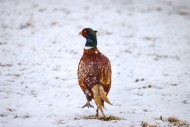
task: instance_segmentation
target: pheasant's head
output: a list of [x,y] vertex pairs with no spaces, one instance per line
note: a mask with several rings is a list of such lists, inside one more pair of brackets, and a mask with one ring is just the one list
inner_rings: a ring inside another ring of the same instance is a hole
[[89,28],[85,28],[78,34],[81,35],[85,38],[86,38],[87,41],[86,42],[85,46],[88,47],[92,47],[93,48],[97,46],[97,40],[96,35],[97,31],[92,30],[94,29]]

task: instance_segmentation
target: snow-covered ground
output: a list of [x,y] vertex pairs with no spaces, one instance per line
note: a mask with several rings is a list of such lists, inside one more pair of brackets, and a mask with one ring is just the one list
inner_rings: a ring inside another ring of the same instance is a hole
[[[185,126],[190,123],[190,0],[82,0],[0,0],[0,127],[73,127],[91,127],[104,126],[115,127],[113,126],[124,127],[128,126],[135,127],[140,127],[142,121],[146,122],[150,125],[155,125],[163,127],[174,126],[166,119],[170,117],[174,117],[184,122]],[[86,98],[78,85],[77,76],[77,69],[80,58],[82,56],[85,39],[77,34],[85,27],[90,27],[98,31],[98,49],[110,59],[112,65],[113,77],[112,87],[108,97],[114,106],[106,105],[105,115],[120,117],[122,120],[103,121],[95,119],[85,119],[86,116],[95,115],[95,109],[84,109],[80,108],[86,103]],[[160,117],[164,118],[161,121]]]

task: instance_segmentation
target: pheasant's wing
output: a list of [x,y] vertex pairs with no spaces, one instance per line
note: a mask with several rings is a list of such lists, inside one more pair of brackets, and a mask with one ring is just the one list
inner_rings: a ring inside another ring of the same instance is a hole
[[83,93],[86,89],[86,85],[84,81],[85,74],[85,70],[83,61],[82,60],[79,62],[78,69],[78,81],[80,86],[83,91]]
[[102,66],[100,69],[100,82],[103,86],[106,92],[108,93],[110,89],[111,85],[111,72],[112,74],[111,70],[111,66],[109,61],[108,64],[106,66]]
[[102,113],[103,114],[102,106],[103,108],[104,106],[104,101],[108,103],[109,104],[111,104],[108,98],[107,99],[107,95],[110,89],[111,85],[111,66],[109,61],[107,60],[109,59],[104,59],[107,61],[103,61],[101,66],[99,66],[99,73],[98,77],[99,81],[97,81],[101,84],[96,84],[94,87],[94,96],[95,102],[98,108]]

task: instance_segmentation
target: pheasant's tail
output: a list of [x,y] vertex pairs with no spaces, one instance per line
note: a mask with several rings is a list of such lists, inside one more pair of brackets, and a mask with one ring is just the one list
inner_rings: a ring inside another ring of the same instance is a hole
[[104,101],[111,105],[112,105],[106,95],[106,93],[101,85],[97,84],[96,84],[93,89],[94,95],[94,99],[96,104],[98,108],[101,112],[103,115],[104,115],[102,107],[104,107]]

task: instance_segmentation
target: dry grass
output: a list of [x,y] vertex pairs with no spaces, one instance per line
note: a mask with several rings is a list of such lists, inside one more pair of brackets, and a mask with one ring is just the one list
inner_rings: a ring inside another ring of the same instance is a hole
[[95,119],[103,121],[107,121],[118,120],[123,120],[121,118],[114,116],[110,116],[102,117],[104,116],[100,117],[99,115],[99,117],[91,115],[92,116],[88,116],[84,117],[84,119],[91,120],[91,119]]
[[174,117],[169,117],[168,120],[170,123],[175,123],[180,121],[176,118]]
[[150,125],[146,122],[143,122],[142,120],[141,127],[157,127],[157,125]]
[[[190,124],[185,121],[180,120],[175,117],[171,117],[165,118],[161,116],[159,118],[155,118],[155,120],[160,120],[164,122],[168,123],[168,126],[173,127],[173,126],[180,127],[190,127]],[[73,118],[76,120],[84,119],[87,120],[94,120],[109,121],[113,121],[118,122],[116,121],[125,120],[116,116],[105,116],[107,117],[99,116],[99,117],[92,115],[89,116],[86,116],[82,118]],[[152,125],[147,122],[142,121],[141,123],[141,127],[159,127],[159,125],[152,124]],[[134,127],[133,125],[130,127]]]
[[159,116],[161,117],[156,120],[161,120],[165,122],[167,122],[171,125],[179,127],[190,127],[190,124],[189,124],[185,121],[180,120],[175,117],[172,117],[164,118],[161,116]]
[[186,124],[186,121],[183,121],[178,119],[174,117],[169,117],[167,120],[168,122],[175,126],[182,127],[190,127],[190,126],[187,122]]

